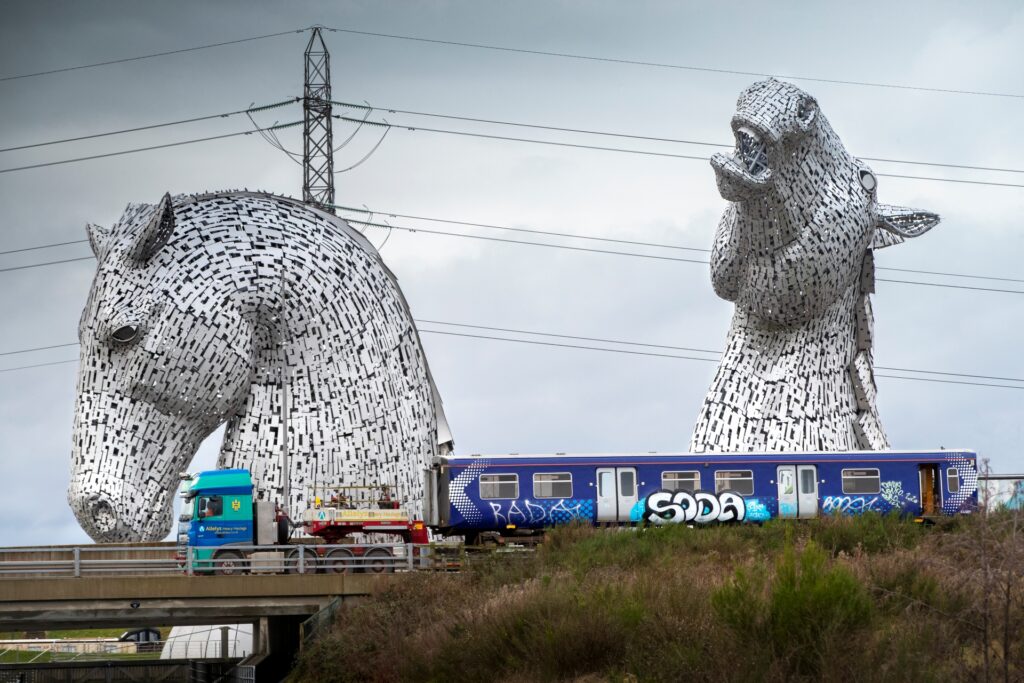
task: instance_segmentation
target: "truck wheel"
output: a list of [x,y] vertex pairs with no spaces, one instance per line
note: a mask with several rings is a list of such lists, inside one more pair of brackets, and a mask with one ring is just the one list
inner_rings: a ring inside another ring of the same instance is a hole
[[229,550],[217,552],[213,558],[215,562],[215,573],[218,575],[232,576],[244,573],[246,569],[246,564],[241,553],[237,551]]
[[324,568],[326,572],[331,573],[343,574],[354,573],[356,570],[356,565],[353,560],[354,556],[353,552],[346,548],[337,548],[328,552],[325,558],[325,563]]
[[378,574],[385,573],[391,573],[395,571],[394,564],[395,558],[389,550],[384,548],[373,548],[366,552],[363,565],[365,572]]
[[[308,574],[312,574],[317,572],[319,562],[316,552],[310,549],[306,549],[303,553],[303,565],[304,573]],[[285,572],[288,574],[299,574],[299,549],[296,548],[289,551],[285,558]]]

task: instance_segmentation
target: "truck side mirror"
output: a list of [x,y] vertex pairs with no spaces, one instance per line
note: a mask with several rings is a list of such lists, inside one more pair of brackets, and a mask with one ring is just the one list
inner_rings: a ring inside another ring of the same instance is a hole
[[185,512],[181,514],[179,518],[179,522],[185,523],[191,521],[192,517],[191,513],[189,512]]

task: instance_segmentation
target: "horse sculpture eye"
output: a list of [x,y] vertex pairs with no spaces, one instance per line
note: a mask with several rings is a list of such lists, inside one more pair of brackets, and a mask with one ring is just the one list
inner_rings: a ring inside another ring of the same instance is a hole
[[139,329],[138,326],[130,325],[126,325],[115,330],[111,335],[111,339],[118,344],[129,344],[137,338]]

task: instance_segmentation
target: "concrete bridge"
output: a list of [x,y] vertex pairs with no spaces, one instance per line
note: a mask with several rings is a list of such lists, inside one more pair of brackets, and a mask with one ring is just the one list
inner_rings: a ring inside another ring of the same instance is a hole
[[253,654],[240,664],[259,680],[275,680],[286,674],[301,644],[323,626],[330,624],[342,603],[367,597],[408,576],[412,555],[393,557],[393,563],[362,574],[358,564],[318,574],[315,561],[300,567],[293,565],[253,568],[253,572],[229,576],[209,574],[186,575],[175,558],[173,544],[140,547],[73,546],[31,549],[0,549],[0,631],[37,631],[90,628],[128,628],[158,625],[253,623]]

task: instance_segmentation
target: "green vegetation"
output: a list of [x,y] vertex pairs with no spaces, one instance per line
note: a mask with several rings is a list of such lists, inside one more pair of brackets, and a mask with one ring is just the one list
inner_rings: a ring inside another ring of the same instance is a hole
[[334,628],[304,651],[291,678],[298,681],[549,681],[806,680],[889,681],[1020,680],[1024,675],[1024,522],[1007,514],[951,520],[929,528],[890,516],[832,517],[809,521],[698,528],[675,527],[623,530],[571,526],[554,530],[537,552],[474,557],[470,569],[459,574],[406,575],[371,600],[344,608]]

